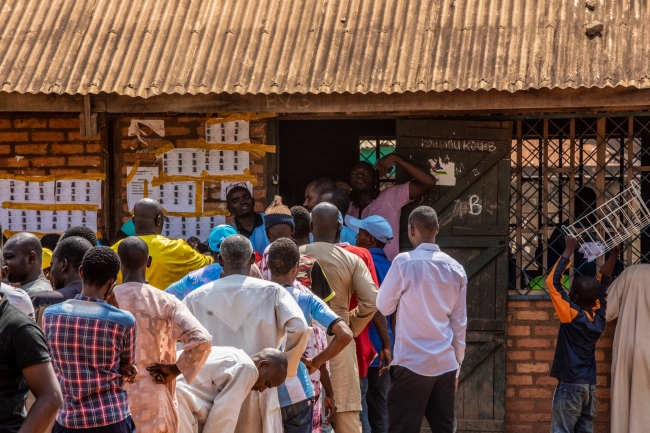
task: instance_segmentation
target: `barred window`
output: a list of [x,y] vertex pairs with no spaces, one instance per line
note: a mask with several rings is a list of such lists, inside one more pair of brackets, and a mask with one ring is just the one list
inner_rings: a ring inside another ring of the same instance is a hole
[[[359,140],[360,161],[368,162],[374,166],[376,165],[376,161],[387,155],[395,152],[396,146],[396,139],[393,137],[361,137]],[[395,184],[395,165],[391,169],[386,175],[385,177],[380,179],[380,190],[384,190],[386,188]]]
[[[650,117],[574,117],[568,118],[516,119],[511,152],[511,181],[509,293],[516,296],[542,294],[547,291],[545,281],[564,249],[563,225],[567,225],[624,191],[634,181],[639,184],[644,203],[650,202]],[[622,257],[627,264],[650,263],[650,228],[644,228],[638,236],[627,240]],[[564,283],[567,288],[573,272],[595,276],[605,259],[605,255],[590,263],[576,253],[573,258],[574,269]],[[610,237],[615,228],[609,226],[602,235]],[[623,270],[623,263],[619,261],[614,274]]]

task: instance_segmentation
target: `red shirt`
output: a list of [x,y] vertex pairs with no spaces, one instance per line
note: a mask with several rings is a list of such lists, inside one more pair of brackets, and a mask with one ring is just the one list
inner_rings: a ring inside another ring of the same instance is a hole
[[[356,353],[359,370],[359,378],[365,378],[369,367],[377,354],[369,338],[369,334],[370,322],[359,336],[354,338],[356,346]],[[371,253],[367,249],[354,246],[347,243],[341,243],[336,245],[361,258],[366,265],[376,286],[379,287],[377,275]],[[354,295],[350,301],[350,310],[354,309],[359,304],[357,299]]]

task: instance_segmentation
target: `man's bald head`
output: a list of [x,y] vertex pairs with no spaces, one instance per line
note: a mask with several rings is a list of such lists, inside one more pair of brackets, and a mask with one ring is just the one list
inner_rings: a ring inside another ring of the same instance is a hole
[[251,358],[255,364],[258,370],[258,379],[252,389],[255,391],[262,392],[267,389],[280,386],[286,380],[288,365],[288,361],[284,353],[277,349],[273,348],[267,348],[251,356]]
[[7,279],[12,283],[19,283],[23,285],[30,283],[38,278],[42,275],[42,247],[39,239],[33,234],[24,232],[15,234],[6,242],[3,252],[4,263],[8,271]]
[[148,198],[144,198],[135,203],[133,222],[135,229],[136,235],[158,234],[162,234],[164,216],[162,206],[156,201]]
[[39,257],[42,257],[42,247],[39,238],[34,235],[30,233],[25,232],[21,232],[16,234],[9,238],[5,246],[6,248],[11,247],[16,248],[23,252],[28,253],[31,251],[35,252]]
[[312,231],[315,241],[331,243],[335,243],[337,235],[340,231],[342,227],[339,221],[339,211],[336,206],[330,203],[323,202],[314,207],[311,214],[312,226]]
[[125,268],[129,270],[137,270],[142,268],[146,268],[149,258],[149,253],[148,246],[145,241],[135,236],[131,237],[128,237],[121,242],[118,248],[118,253],[121,263],[122,268]]

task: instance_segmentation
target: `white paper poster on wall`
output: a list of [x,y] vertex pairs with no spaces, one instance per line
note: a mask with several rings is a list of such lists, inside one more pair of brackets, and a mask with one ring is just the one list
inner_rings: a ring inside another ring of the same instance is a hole
[[0,191],[2,202],[8,201],[10,202],[44,204],[53,204],[55,199],[54,195],[55,189],[55,181],[43,182],[25,181],[9,179],[1,182]]
[[216,124],[205,124],[206,136],[206,141],[209,143],[232,144],[242,144],[240,143],[250,142],[249,127],[249,122],[239,120],[241,121],[235,121]]
[[[159,200],[159,187],[153,187],[151,183],[154,177],[157,177],[159,173],[159,167],[138,167],[135,177],[127,185],[127,201],[129,210],[132,210],[136,202],[144,197],[144,188],[145,180],[148,181],[148,197],[154,200]],[[127,176],[129,176],[133,167],[127,167]]]
[[2,221],[6,224],[7,229],[11,231],[22,231],[40,233],[61,233],[74,226],[85,226],[97,233],[97,212],[93,211],[73,210],[62,210],[56,211],[34,210],[3,209]]
[[62,180],[60,181],[56,181],[55,200],[57,204],[73,204],[96,205],[101,208],[102,203],[101,196],[101,181],[97,180]]
[[436,180],[436,185],[443,186],[456,186],[455,168],[455,164],[447,159],[445,163],[439,157],[437,161],[430,159],[428,161],[431,166],[430,172],[435,176]]
[[168,216],[163,227],[163,235],[169,238],[187,239],[193,236],[198,238],[203,242],[207,241],[209,234],[213,227],[221,224],[225,224],[226,220],[224,216],[194,217],[180,217]]
[[246,187],[250,192],[253,196],[253,188],[250,182],[246,181],[221,181],[221,186],[220,201],[226,201],[228,192],[233,188],[237,186],[241,186]]
[[[196,212],[197,194],[197,186],[196,182],[171,182],[160,185],[159,189],[160,193],[158,201],[166,212]],[[203,203],[201,200],[199,210],[203,211]],[[200,183],[201,187],[202,189],[202,183]]]
[[213,150],[205,154],[205,170],[211,175],[234,174],[243,174],[245,169],[249,168],[249,152],[241,151],[217,150]]
[[204,169],[203,164],[205,160],[205,150],[201,149],[185,148],[181,149],[175,149],[165,153],[162,156],[163,171],[169,175],[199,176]]

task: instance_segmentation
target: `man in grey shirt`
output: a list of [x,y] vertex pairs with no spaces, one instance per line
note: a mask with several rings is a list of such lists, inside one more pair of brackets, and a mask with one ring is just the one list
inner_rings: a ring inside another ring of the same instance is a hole
[[11,237],[5,245],[3,253],[3,258],[8,271],[7,279],[10,283],[14,284],[18,283],[23,290],[32,298],[38,293],[49,291],[53,290],[49,282],[45,277],[42,270],[42,247],[38,238],[34,235],[30,233],[18,233]]

